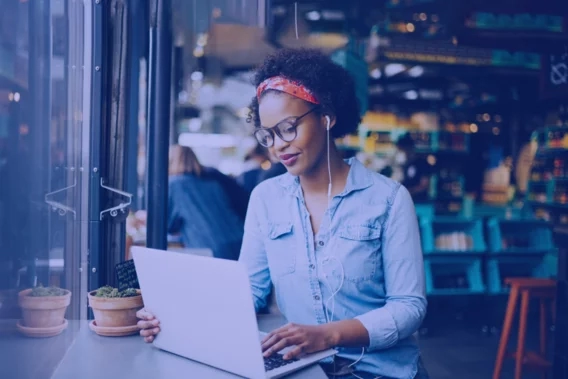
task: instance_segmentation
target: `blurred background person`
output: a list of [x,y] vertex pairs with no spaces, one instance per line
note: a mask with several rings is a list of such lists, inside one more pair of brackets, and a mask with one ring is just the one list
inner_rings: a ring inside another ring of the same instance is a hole
[[259,144],[255,144],[257,145],[247,153],[244,158],[245,163],[243,173],[236,178],[239,185],[244,188],[249,195],[260,181],[262,175],[265,170],[262,166],[270,162],[269,154],[265,148]]
[[234,260],[238,259],[243,235],[244,221],[242,208],[246,207],[248,200],[242,195],[243,191],[233,179],[212,168],[202,166],[191,148],[178,145],[170,146],[169,167],[168,220],[168,233],[180,235],[182,245],[187,248],[208,248],[212,250],[215,257]]

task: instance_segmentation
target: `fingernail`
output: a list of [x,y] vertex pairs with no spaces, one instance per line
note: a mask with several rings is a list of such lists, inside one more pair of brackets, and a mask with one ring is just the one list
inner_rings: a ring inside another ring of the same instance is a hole
[[157,327],[152,330],[156,333],[160,332],[159,331],[159,327],[158,329]]
[[287,354],[285,355],[284,355],[283,359],[287,360],[291,357]]
[[152,324],[155,326],[159,325],[159,321],[158,320],[154,320],[153,319]]

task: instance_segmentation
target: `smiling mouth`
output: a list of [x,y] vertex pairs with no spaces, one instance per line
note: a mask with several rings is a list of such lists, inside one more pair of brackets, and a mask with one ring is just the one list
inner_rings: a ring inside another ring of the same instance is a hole
[[286,155],[281,155],[280,158],[282,160],[288,160],[292,158],[297,156],[299,154],[284,154]]
[[279,157],[282,163],[285,165],[289,166],[295,163],[299,154],[284,154],[286,155],[282,155]]

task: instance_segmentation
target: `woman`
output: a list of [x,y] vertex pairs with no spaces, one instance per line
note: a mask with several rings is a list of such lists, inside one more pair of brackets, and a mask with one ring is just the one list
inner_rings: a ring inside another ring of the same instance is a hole
[[243,195],[244,191],[230,178],[211,168],[203,167],[199,162],[193,151],[188,147],[176,145],[170,147],[169,172],[168,230],[170,234],[181,234],[182,245],[189,248],[211,248],[215,257],[238,260],[243,234],[243,217],[238,213],[237,204],[242,204],[247,202]]
[[[260,183],[252,193],[245,223],[245,231],[240,259],[248,268],[256,310],[263,309],[273,283],[279,308],[290,323],[272,332],[261,342],[266,357],[289,345],[297,346],[286,358],[334,347],[340,351],[333,364],[322,364],[331,378],[427,378],[414,334],[418,329],[426,313],[424,274],[420,239],[414,206],[408,191],[399,184],[367,169],[355,159],[344,161],[334,143],[334,139],[356,131],[360,119],[353,81],[347,72],[320,52],[308,49],[292,50],[284,49],[267,58],[256,74],[257,96],[252,101],[250,118],[256,128],[255,137],[286,165],[288,173]],[[159,330],[158,322],[142,312],[141,333],[149,343]]]

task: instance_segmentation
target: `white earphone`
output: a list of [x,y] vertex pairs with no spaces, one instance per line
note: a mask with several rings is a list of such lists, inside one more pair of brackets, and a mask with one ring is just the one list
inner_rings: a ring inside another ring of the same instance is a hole
[[[326,302],[326,322],[333,322],[334,320],[335,297],[343,287],[345,278],[345,273],[343,265],[341,261],[334,257],[332,259],[335,259],[341,268],[341,277],[338,289],[334,289],[329,281],[327,273],[324,273],[325,277],[325,281],[331,293],[330,297]],[[328,210],[331,204],[332,182],[330,154],[330,129],[331,119],[329,115],[325,116],[327,123],[326,127],[327,133],[327,154],[328,176],[329,181],[328,190]],[[365,352],[365,348],[362,348],[361,354],[357,360],[351,363],[348,367],[351,368],[363,359]],[[330,230],[332,224],[331,213],[329,213],[329,224]],[[331,259],[326,257],[322,263],[326,263]],[[360,378],[360,377],[353,373],[353,376]]]

